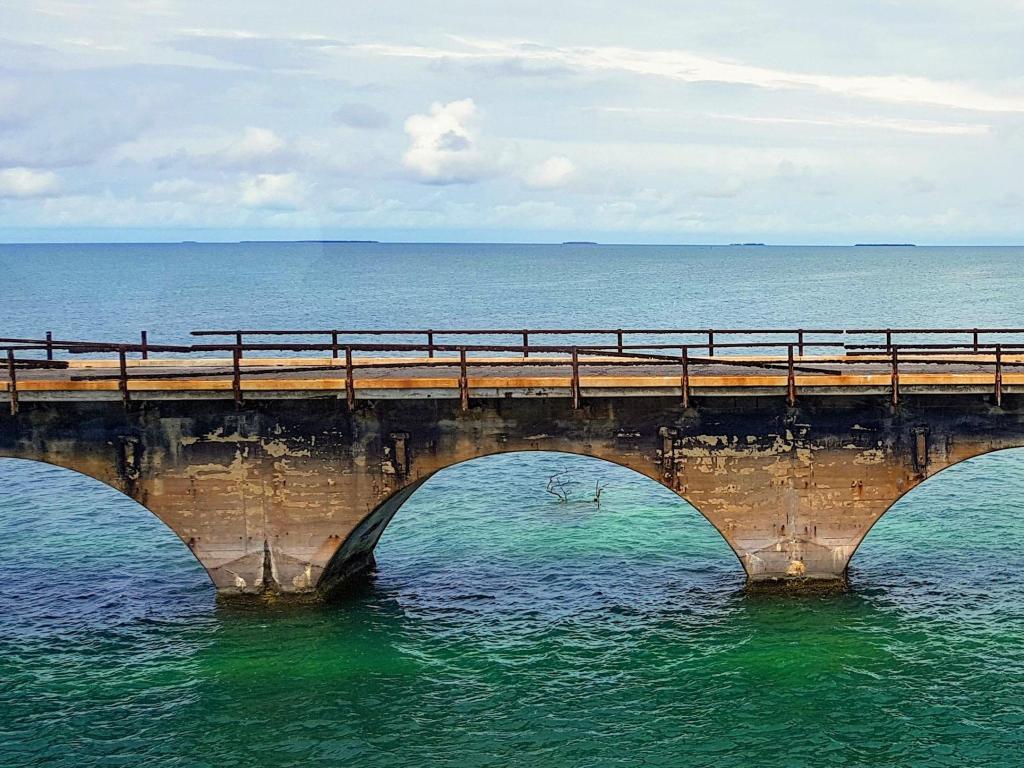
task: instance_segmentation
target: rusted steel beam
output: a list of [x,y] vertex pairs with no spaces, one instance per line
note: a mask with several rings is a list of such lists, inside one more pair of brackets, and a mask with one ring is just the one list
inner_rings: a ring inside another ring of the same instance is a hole
[[[356,336],[399,335],[423,335],[431,329],[405,328],[401,329],[339,329],[339,334]],[[534,329],[529,332],[538,335],[597,335],[614,333],[618,329],[602,328],[554,328]],[[320,335],[328,333],[330,329],[243,329],[239,332],[248,336],[259,335],[277,336],[286,335]],[[623,328],[623,333],[651,335],[661,334],[694,335],[705,335],[707,328]],[[514,335],[522,333],[522,329],[485,329],[481,328],[465,329],[433,329],[435,333],[450,335]],[[793,335],[798,329],[793,328],[729,328],[715,330],[716,334],[724,335],[747,334],[770,334]],[[230,336],[240,331],[226,330],[202,329],[189,332],[195,336]],[[803,329],[809,334],[841,334],[848,331],[840,328]],[[865,330],[849,332],[864,333],[875,333],[879,331]],[[998,332],[1008,331],[1012,329],[998,329]],[[958,329],[941,329],[945,332]],[[912,330],[904,331],[900,332],[916,332]]]
[[997,345],[995,352],[995,402],[997,406],[1002,406],[1002,390],[1003,386],[1002,377],[1002,352],[1001,347]]
[[893,406],[897,406],[899,402],[899,351],[897,347],[892,347],[891,352],[891,401]]
[[682,366],[681,383],[682,407],[687,410],[690,406],[690,392],[689,369],[689,356],[687,346],[681,347],[681,364]]
[[794,350],[793,345],[788,345],[788,357],[787,361],[788,365],[787,380],[787,402],[790,407],[795,406],[796,398],[796,390],[794,364]]
[[21,358],[22,359],[15,358],[15,367],[20,369],[29,370],[37,369],[38,370],[64,370],[69,367],[68,362],[61,360],[44,360]]
[[242,402],[241,377],[241,368],[240,363],[242,356],[242,352],[240,348],[235,348],[232,352],[232,387],[233,395],[236,406],[241,406]]
[[351,346],[345,346],[345,378],[346,400],[348,406],[350,410],[354,407],[355,398],[354,387],[353,359]]
[[466,351],[464,347],[460,351],[460,373],[459,377],[460,405],[462,411],[468,411],[469,407],[469,392]]
[[996,328],[931,327],[927,328],[859,328],[845,329],[844,333],[857,335],[880,334],[889,332],[896,334],[966,334],[976,331],[983,334],[1024,333],[1024,328]]
[[7,361],[9,382],[10,412],[12,416],[17,415],[19,409],[16,371],[14,361],[14,353],[13,349],[7,349]]
[[581,397],[580,388],[579,361],[578,350],[574,347],[571,354],[571,385],[572,407],[574,411],[580,409],[580,401]]
[[[33,345],[40,349],[46,349],[48,343],[55,349],[80,349],[84,348],[95,349],[102,351],[115,351],[122,346],[131,351],[138,351],[140,346],[136,344],[127,344],[89,340],[69,340],[3,337],[0,342],[4,344]],[[157,346],[149,345],[151,351],[158,349],[165,351],[182,351],[187,352],[193,350],[195,345],[163,345]]]
[[127,409],[130,403],[130,396],[128,386],[128,380],[126,352],[123,348],[118,351],[119,369],[118,387],[121,394],[123,405]]
[[[883,352],[887,355],[892,348],[898,348],[903,352],[921,356],[928,355],[937,355],[946,353],[968,355],[975,354],[972,344],[920,344],[895,344],[890,347],[879,344],[849,345],[846,353],[851,356],[877,354]],[[1024,351],[1024,344],[1014,344],[1000,343],[999,346],[1005,351]],[[981,343],[977,352],[978,354],[994,351],[996,343],[987,344]]]

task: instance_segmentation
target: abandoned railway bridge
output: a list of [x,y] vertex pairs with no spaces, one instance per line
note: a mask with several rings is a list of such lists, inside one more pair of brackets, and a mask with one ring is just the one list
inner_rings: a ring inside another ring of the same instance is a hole
[[372,562],[374,547],[394,514],[419,486],[444,467],[494,453],[543,450],[592,456],[626,466],[671,488],[706,517],[735,551],[751,583],[801,584],[843,581],[850,558],[874,523],[905,493],[947,466],[992,451],[1024,445],[1024,329],[799,329],[293,330],[199,330],[190,344],[115,343],[43,338],[0,338],[6,373],[0,388],[0,456],[40,461],[72,469],[111,485],[147,507],[186,543],[221,593],[329,594]]

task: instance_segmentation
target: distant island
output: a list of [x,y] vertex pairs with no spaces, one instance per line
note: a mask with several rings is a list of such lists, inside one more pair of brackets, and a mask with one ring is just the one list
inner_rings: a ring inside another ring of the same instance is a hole
[[560,244],[565,245],[598,245],[598,243],[593,241],[565,241]]
[[855,243],[855,247],[916,247],[916,244],[912,243]]
[[294,240],[274,241],[248,240],[238,241],[242,244],[264,243],[275,242],[314,244],[379,244],[380,240],[335,240],[312,239],[308,240]]
[[766,244],[762,242],[743,242],[741,243],[730,243],[730,246],[753,247],[753,246],[762,247],[766,246]]

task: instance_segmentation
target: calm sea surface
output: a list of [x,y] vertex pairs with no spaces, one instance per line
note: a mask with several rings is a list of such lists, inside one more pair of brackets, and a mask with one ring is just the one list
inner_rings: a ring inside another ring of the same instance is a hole
[[[402,508],[380,542],[376,577],[342,605],[312,609],[245,610],[218,605],[205,574],[182,543],[145,509],[96,481],[45,465],[0,459],[0,765],[105,766],[717,766],[1016,766],[1024,756],[1024,449],[983,456],[943,472],[906,496],[877,524],[853,560],[853,592],[838,597],[755,598],[742,595],[741,568],[725,543],[692,507],[652,481],[604,462],[550,453],[507,455],[474,461],[438,473]],[[42,334],[131,340],[145,327],[154,341],[181,341],[192,328],[250,326],[686,326],[1023,325],[1024,248],[790,248],[263,244],[0,246],[0,335]],[[574,502],[559,505],[544,489],[548,475],[563,468],[575,481]],[[597,481],[606,483],[601,509],[587,502]]]

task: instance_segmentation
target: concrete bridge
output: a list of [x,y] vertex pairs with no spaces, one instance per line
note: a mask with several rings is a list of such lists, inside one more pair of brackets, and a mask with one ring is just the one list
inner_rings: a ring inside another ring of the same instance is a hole
[[[983,453],[1024,445],[1024,345],[1011,342],[1015,329],[956,330],[864,331],[609,331],[614,343],[592,340],[597,331],[529,331],[512,343],[493,342],[511,331],[450,331],[461,338],[475,334],[487,343],[443,344],[431,330],[426,343],[354,343],[357,331],[232,332],[227,342],[181,345],[127,344],[39,339],[0,339],[8,374],[0,389],[0,456],[40,461],[78,471],[114,487],[148,508],[186,543],[222,594],[261,593],[326,596],[372,563],[374,547],[393,516],[418,487],[439,470],[477,457],[516,451],[555,451],[597,457],[632,469],[672,489],[708,519],[733,549],[752,584],[808,586],[843,584],[849,560],[874,523],[905,493],[948,466]],[[544,332],[586,342],[539,345],[530,341]]]

